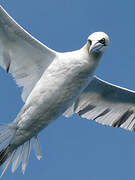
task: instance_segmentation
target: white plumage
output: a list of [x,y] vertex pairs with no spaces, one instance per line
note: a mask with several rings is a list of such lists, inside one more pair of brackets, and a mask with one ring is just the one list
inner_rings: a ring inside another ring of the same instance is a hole
[[70,108],[69,107],[70,111],[68,109],[65,113],[65,116],[69,117],[70,116],[74,113],[76,112],[77,113],[81,116],[88,119],[94,120],[102,124],[117,127],[121,127],[128,130],[135,130],[135,92],[131,90],[117,86],[102,80],[94,76],[92,81],[91,82],[79,97],[74,104]]
[[1,146],[0,159],[0,166],[4,163],[6,164],[1,176],[3,175],[12,161],[12,172],[14,172],[22,162],[22,172],[24,173],[27,166],[31,148],[33,146],[37,160],[42,157],[41,147],[37,136],[39,132],[55,120],[61,115],[70,116],[74,113],[78,113],[80,116],[97,121],[98,122],[116,127],[122,127],[131,130],[135,130],[135,107],[134,109],[135,101],[135,94],[134,92],[105,82],[94,76],[94,72],[105,50],[109,44],[109,38],[104,32],[96,32],[89,36],[86,44],[80,49],[76,51],[61,53],[50,49],[34,38],[14,21],[1,6],[0,9],[0,64],[7,72],[12,74],[18,85],[23,87],[22,98],[25,104],[13,122],[0,128],[0,142]]

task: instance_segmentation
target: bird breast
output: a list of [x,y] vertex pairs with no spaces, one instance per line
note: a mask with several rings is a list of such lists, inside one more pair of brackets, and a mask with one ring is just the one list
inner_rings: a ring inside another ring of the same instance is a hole
[[83,90],[88,84],[91,79],[92,75],[92,69],[88,68],[89,63],[84,58],[84,62],[72,58],[71,60],[67,59],[56,59],[48,68],[44,73],[41,78],[36,85],[34,89],[33,89],[17,119],[19,129],[20,129],[26,132],[22,133],[23,134],[27,134],[27,137],[33,136],[35,134],[45,127],[51,122],[57,118],[73,103]]

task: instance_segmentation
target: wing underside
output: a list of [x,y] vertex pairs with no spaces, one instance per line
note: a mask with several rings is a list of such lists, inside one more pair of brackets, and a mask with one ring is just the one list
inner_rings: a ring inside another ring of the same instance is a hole
[[104,81],[96,77],[94,77],[92,81],[76,101],[65,113],[64,115],[68,117],[72,115],[74,113],[78,113],[81,117],[96,121],[104,125],[107,125],[115,127],[119,127],[134,131],[135,129],[135,92],[112,84]]
[[12,74],[18,85],[23,87],[22,99],[25,101],[27,97],[45,70],[52,62],[56,55],[56,52],[50,49],[32,36],[19,25],[15,22],[15,20],[11,18],[5,10],[0,6],[0,66],[6,70],[8,72]]

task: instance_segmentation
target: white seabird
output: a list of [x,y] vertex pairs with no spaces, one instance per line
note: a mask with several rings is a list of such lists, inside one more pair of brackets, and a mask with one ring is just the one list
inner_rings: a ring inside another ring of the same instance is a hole
[[135,95],[133,91],[118,87],[103,81],[94,76],[94,72],[98,65],[103,54],[109,43],[109,36],[102,32],[96,32],[89,36],[86,44],[80,50],[64,53],[60,53],[50,49],[33,37],[14,21],[0,5],[0,64],[7,72],[12,74],[18,85],[23,87],[22,99],[25,103],[16,118],[13,122],[0,128],[0,141],[3,145],[0,154],[0,166],[6,161],[7,162],[1,176],[3,175],[12,161],[12,172],[15,172],[22,161],[22,172],[24,173],[26,169],[30,153],[31,144],[31,140],[34,139],[36,148],[36,155],[39,160],[42,156],[40,144],[37,136],[39,132],[55,120],[61,115],[69,116],[76,112],[81,116],[106,124],[118,127],[123,127],[134,130],[134,115]]

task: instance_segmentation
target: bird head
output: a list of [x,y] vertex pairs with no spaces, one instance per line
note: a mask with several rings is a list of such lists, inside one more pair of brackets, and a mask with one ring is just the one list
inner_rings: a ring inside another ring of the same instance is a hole
[[89,36],[88,39],[88,47],[89,53],[99,54],[103,54],[107,47],[108,47],[109,43],[110,42],[109,37],[106,33],[102,32],[95,32]]

